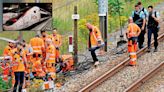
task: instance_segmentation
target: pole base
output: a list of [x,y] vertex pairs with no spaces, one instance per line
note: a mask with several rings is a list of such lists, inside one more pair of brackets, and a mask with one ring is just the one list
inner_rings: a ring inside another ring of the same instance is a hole
[[122,45],[127,43],[126,39],[125,41],[122,34],[121,36],[120,34],[120,41],[117,42],[117,47],[122,46]]

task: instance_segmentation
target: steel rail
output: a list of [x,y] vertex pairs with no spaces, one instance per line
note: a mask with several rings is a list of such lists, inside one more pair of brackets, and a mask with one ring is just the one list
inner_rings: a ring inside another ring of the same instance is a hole
[[[129,64],[130,57],[129,59],[129,57],[127,58],[123,61],[117,65],[113,68],[108,71],[101,76],[99,77],[95,80],[87,85],[83,88],[78,91],[81,92],[89,92],[105,81],[114,75],[118,72],[120,71]],[[139,57],[146,53],[147,47],[146,45],[145,47],[141,49],[137,52],[137,56]],[[164,38],[164,33],[162,34],[158,37],[158,41],[162,41]],[[151,43],[152,46],[154,43],[154,39]]]
[[126,88],[124,92],[133,92],[139,87],[152,77],[159,71],[163,68],[164,68],[164,61],[162,62],[157,66],[149,72],[144,75],[139,79],[132,84],[131,83],[131,87],[130,85],[128,88]]

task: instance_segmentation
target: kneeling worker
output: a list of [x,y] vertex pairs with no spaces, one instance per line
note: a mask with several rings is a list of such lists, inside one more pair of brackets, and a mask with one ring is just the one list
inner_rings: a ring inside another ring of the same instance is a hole
[[126,34],[126,36],[128,40],[128,49],[130,60],[129,65],[133,65],[131,66],[136,65],[137,55],[136,56],[137,48],[137,40],[139,35],[141,31],[141,30],[138,25],[137,26],[134,22],[133,24],[133,20],[130,16],[129,21],[128,28]]

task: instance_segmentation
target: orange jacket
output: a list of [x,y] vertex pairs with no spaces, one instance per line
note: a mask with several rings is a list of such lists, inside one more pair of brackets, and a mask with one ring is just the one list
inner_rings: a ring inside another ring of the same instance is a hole
[[14,72],[20,72],[25,71],[24,59],[26,56],[24,51],[23,51],[19,54],[14,54],[13,57],[13,62],[11,63],[16,64],[18,65],[14,65],[12,69],[13,69]]
[[41,77],[45,76],[45,73],[42,68],[41,59],[35,60],[37,59],[33,59],[33,63],[32,70],[34,73],[35,71],[37,75],[35,75]]
[[74,62],[73,57],[72,55],[62,55],[62,60],[63,62],[66,66],[62,68],[63,73],[64,72],[73,70],[74,66]]
[[92,33],[91,31],[89,35],[90,37],[89,41],[91,42],[91,47],[88,48],[93,48],[98,46],[99,42],[98,44],[99,40],[101,42],[100,45],[104,44],[104,42],[102,38],[100,30],[95,26],[92,27]]
[[44,42],[41,38],[37,37],[35,37],[30,40],[30,44],[33,49],[34,54],[35,53],[42,54],[44,50]]
[[49,63],[55,63],[55,47],[53,45],[49,45],[46,49],[46,62]]
[[6,46],[4,49],[3,55],[6,56],[10,56],[12,49],[10,46]]
[[141,30],[138,25],[137,25],[134,23],[130,23],[128,26],[127,30],[126,34],[127,32],[127,37],[129,38],[134,37],[138,37],[139,33],[140,35]]
[[27,59],[27,61],[31,61],[30,60],[33,53],[32,47],[30,45],[26,45],[26,47],[24,49]]
[[60,47],[61,43],[62,43],[62,39],[61,35],[57,34],[54,36],[52,33],[51,37],[52,35],[52,39],[54,46]]

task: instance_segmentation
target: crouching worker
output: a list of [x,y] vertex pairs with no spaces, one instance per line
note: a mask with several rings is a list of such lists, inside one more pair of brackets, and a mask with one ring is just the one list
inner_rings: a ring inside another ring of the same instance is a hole
[[65,72],[70,71],[74,69],[74,63],[73,56],[71,55],[62,55],[60,59],[59,58],[60,63],[59,61],[60,66],[58,70],[57,68],[57,74],[58,72],[67,73]]
[[130,16],[129,21],[128,28],[126,34],[126,36],[128,40],[128,49],[130,60],[129,65],[133,65],[131,66],[136,65],[137,55],[136,56],[137,48],[137,39],[141,31],[139,27],[140,26],[137,26],[134,22],[133,24],[133,20]]
[[37,54],[33,54],[33,56],[31,60],[32,62],[32,72],[34,76],[34,77],[39,78],[41,78],[45,76],[46,75],[42,68],[42,66],[41,62],[42,58],[40,57],[34,56]]
[[10,60],[9,59],[5,59],[4,57],[4,61],[0,62],[0,67],[2,70],[2,76],[4,81],[7,82],[8,82],[8,80],[10,73],[10,67],[9,62],[6,62]]
[[45,70],[48,75],[54,80],[56,77],[56,73],[55,62],[56,64],[55,59],[55,48],[51,39],[46,39],[46,48],[47,46],[46,51],[46,56],[45,60],[46,66],[46,70]]
[[89,42],[88,40],[89,47],[89,51],[91,51],[91,55],[93,59],[95,67],[96,66],[100,63],[99,62],[98,59],[96,55],[95,51],[101,47],[104,46],[104,42],[102,38],[100,30],[95,26],[94,26],[89,23],[86,24],[86,25],[89,30]]

